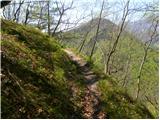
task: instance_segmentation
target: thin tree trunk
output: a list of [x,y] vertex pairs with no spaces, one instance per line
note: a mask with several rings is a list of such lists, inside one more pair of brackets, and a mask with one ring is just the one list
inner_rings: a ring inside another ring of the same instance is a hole
[[37,26],[40,30],[41,28],[41,22],[43,15],[42,15],[44,7],[43,9],[43,6],[41,6],[39,18]]
[[[63,4],[61,9],[59,7],[58,3],[56,3],[58,11],[59,11],[60,16],[58,20],[58,22],[55,27],[53,31],[52,36],[54,36],[57,30],[59,25],[60,25],[62,18],[62,17],[64,13],[64,4]],[[60,10],[62,9],[62,11]]]
[[50,2],[49,0],[47,4],[48,10],[48,35],[50,36],[51,33],[50,28],[50,9],[49,11],[50,6]]
[[14,1],[13,5],[13,9],[12,13],[14,16],[15,11],[16,3]]
[[92,19],[90,23],[90,28],[86,33],[81,45],[79,50],[79,54],[81,52],[87,39],[87,37],[90,32],[92,28],[93,18],[93,13],[91,11],[92,17]]
[[130,54],[128,61],[127,62],[126,71],[123,79],[123,83],[122,86],[125,87],[126,87],[127,82],[127,78],[129,71],[131,59],[131,55]]
[[102,16],[102,14],[104,6],[104,0],[103,1],[100,13],[98,24],[96,32],[96,34],[93,45],[90,56],[90,61],[92,58],[95,47],[98,36],[100,25],[101,20]]
[[124,27],[125,21],[127,17],[129,10],[128,11],[129,7],[129,0],[128,0],[123,12],[122,25],[121,23],[120,30],[116,39],[110,52],[109,53],[107,61],[107,72],[109,75],[109,63],[111,59],[112,55],[116,50],[120,37]]
[[[126,87],[127,81],[127,79],[129,71],[131,60],[132,56],[131,58],[131,54],[127,55],[129,56],[126,67],[125,76],[124,74],[123,82],[122,86],[125,87]],[[131,41],[128,47],[130,47],[130,51],[132,47],[131,48],[133,39],[131,39]]]
[[137,87],[136,100],[138,99],[140,91],[140,84],[141,76],[144,64],[146,60],[147,55],[147,51],[145,51],[144,56],[140,65],[138,77],[137,82],[138,87],[137,85]]
[[13,21],[14,21],[18,22],[19,20],[20,11],[21,7],[24,2],[24,0],[22,1],[20,1],[19,6],[14,15],[14,17]]
[[107,59],[107,55],[105,53],[104,55],[104,74],[107,74],[107,62],[106,64]]
[[52,33],[52,37],[53,36],[55,35],[58,28],[61,23],[62,19],[62,18],[64,14],[67,10],[72,8],[73,2],[74,1],[72,1],[69,7],[65,8],[65,5],[63,3],[60,9],[59,6],[57,2],[56,1],[57,8],[59,12],[60,16],[58,20],[58,22],[55,27]]
[[24,23],[26,26],[28,22],[29,13],[29,10],[30,4],[28,4],[26,11],[26,17]]
[[138,100],[140,92],[140,87],[141,81],[142,71],[147,58],[148,52],[148,51],[153,40],[153,38],[156,33],[156,32],[158,25],[158,23],[160,22],[156,21],[156,24],[154,28],[153,35],[152,33],[151,38],[148,44],[148,46],[147,44],[145,49],[144,47],[144,55],[142,60],[140,66],[138,74],[137,85],[137,89],[135,99]]
[[90,31],[88,31],[85,35],[85,36],[80,47],[79,52],[80,53],[81,52],[84,45],[87,39],[87,37]]
[[12,6],[8,5],[8,20],[12,19],[11,18],[11,7]]
[[52,34],[52,35],[56,35],[55,34],[57,30],[59,25],[60,25],[63,14],[63,11],[62,14],[61,13],[57,24],[56,25],[56,26]]

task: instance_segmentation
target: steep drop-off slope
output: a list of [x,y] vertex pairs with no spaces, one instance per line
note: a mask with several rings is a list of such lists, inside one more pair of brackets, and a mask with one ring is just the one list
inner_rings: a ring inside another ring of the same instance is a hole
[[[85,80],[94,79],[95,77],[86,78],[85,69],[89,69],[88,72],[92,73],[90,65],[86,64],[87,66],[83,67],[76,63],[79,61],[70,58],[69,54],[64,52],[62,48],[56,41],[54,38],[50,38],[48,35],[44,34],[30,26],[25,26],[8,21],[4,20],[1,20],[2,24],[1,31],[2,43],[1,41],[2,49],[2,80],[1,84],[2,88],[1,94],[2,118],[88,118],[86,115],[88,111],[91,112],[91,110],[87,110],[92,107],[90,106],[96,105],[92,99],[93,94],[91,92],[87,93],[88,82],[87,84]],[[119,87],[115,87],[111,83],[111,78],[95,72],[94,74],[96,77],[96,86],[98,90],[101,94],[98,99],[101,101],[101,106],[96,107],[103,109],[103,114],[97,110],[101,116],[105,116],[105,118],[153,118],[146,108],[130,100],[126,95],[119,91],[117,91]],[[96,113],[90,117],[97,118],[98,113],[94,112]],[[90,99],[91,97],[91,101],[87,100],[85,99]]]

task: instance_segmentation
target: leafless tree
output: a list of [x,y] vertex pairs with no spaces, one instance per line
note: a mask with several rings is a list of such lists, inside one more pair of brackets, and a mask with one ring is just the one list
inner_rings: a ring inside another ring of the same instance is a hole
[[28,3],[26,11],[26,14],[24,23],[25,25],[29,23],[28,22],[30,11],[29,12],[30,3]]
[[107,61],[106,65],[107,63],[107,68],[106,71],[108,72],[105,72],[109,74],[109,66],[110,60],[113,54],[116,50],[118,44],[121,34],[123,31],[126,19],[128,15],[129,9],[129,4],[130,0],[128,0],[124,8],[123,12],[122,23],[121,23],[119,32],[113,45],[108,55]]
[[83,39],[82,43],[79,48],[79,54],[81,52],[84,46],[87,39],[88,35],[92,29],[93,23],[93,14],[91,10],[91,13],[92,19],[90,23],[90,27],[86,33],[85,34],[83,38]]
[[51,24],[50,19],[50,2],[49,0],[47,4],[48,12],[47,11],[48,15],[47,14],[48,18],[48,34],[50,35],[51,34],[50,25]]
[[20,11],[21,7],[24,2],[24,0],[20,0],[19,6],[16,11],[14,15],[14,17],[13,21],[14,21],[18,22],[19,20]]
[[62,18],[66,11],[72,8],[73,2],[74,1],[72,1],[69,7],[65,8],[65,3],[61,3],[60,1],[61,6],[60,7],[58,2],[56,2],[56,4],[59,14],[59,18],[57,23],[56,24],[55,28],[53,29],[52,36],[55,35],[56,32],[60,24],[61,24]]
[[98,23],[95,37],[93,45],[90,56],[90,60],[91,60],[93,55],[96,43],[98,36],[100,25],[101,20],[102,16],[102,14],[104,7],[105,0],[103,0],[101,9],[99,17],[99,19]]
[[14,15],[16,7],[16,2],[14,1],[12,5],[13,8],[12,13]]
[[135,99],[138,100],[139,95],[140,91],[141,80],[143,68],[144,68],[144,65],[147,59],[148,52],[153,41],[158,35],[157,29],[159,24],[159,20],[157,18],[155,22],[155,19],[153,19],[151,28],[151,32],[153,30],[152,34],[151,35],[150,40],[145,43],[144,46],[144,54],[140,65],[137,79],[137,86],[136,95]]
[[[37,27],[40,29],[43,29],[41,28],[42,26],[43,15],[44,13],[43,14],[45,7],[44,9],[43,3],[39,2],[40,12],[35,14],[39,14],[37,15],[38,19]],[[37,12],[37,11],[36,10],[36,12]]]

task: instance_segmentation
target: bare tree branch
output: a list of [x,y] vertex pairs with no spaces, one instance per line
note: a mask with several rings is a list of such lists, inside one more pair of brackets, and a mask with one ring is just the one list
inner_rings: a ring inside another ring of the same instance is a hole
[[7,0],[9,1],[3,0],[0,2],[1,4],[1,8],[2,8],[8,5],[12,0]]

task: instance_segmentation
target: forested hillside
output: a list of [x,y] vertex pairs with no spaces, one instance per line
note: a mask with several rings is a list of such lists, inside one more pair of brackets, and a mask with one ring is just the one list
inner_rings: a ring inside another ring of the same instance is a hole
[[[127,91],[132,93],[130,94],[137,94],[135,93],[136,85],[136,81],[137,79],[135,77],[138,73],[139,66],[142,59],[143,58],[144,50],[143,50],[145,46],[142,41],[141,41],[137,38],[128,32],[124,31],[121,36],[120,41],[117,47],[117,50],[110,66],[110,73],[113,77],[117,79],[117,83],[119,83],[122,87],[126,88],[128,87]],[[105,63],[106,65],[106,59],[107,55],[110,50],[113,43],[113,37],[116,37],[116,35],[118,31],[112,29],[115,29],[119,27],[117,25],[112,23],[111,21],[103,19],[101,24],[100,25],[100,31],[98,35],[97,44],[94,55],[92,60],[94,61],[96,67],[99,67],[102,71],[106,72],[106,68]],[[77,29],[64,33],[64,40],[65,38],[64,44],[68,46],[69,47],[74,48],[78,51],[83,53],[84,54],[89,56],[90,55],[93,44],[95,37],[94,35],[96,26],[96,22],[92,24],[91,24],[91,21],[86,24],[81,26],[80,25]],[[146,92],[145,88],[149,89],[146,94],[151,94],[158,99],[158,73],[157,75],[158,69],[158,55],[159,53],[157,49],[152,46],[148,52],[148,59],[144,66],[144,70],[142,78],[143,79],[141,89],[142,87],[142,93]],[[90,23],[92,27],[94,24],[95,28],[89,31],[87,36],[84,37],[80,37],[86,34],[88,29],[90,28]],[[92,20],[95,21],[97,20],[97,19]],[[147,88],[144,86],[148,86]],[[114,33],[111,32],[114,31]],[[110,27],[113,26],[115,27]],[[83,43],[83,48],[82,46]]]
[[115,0],[111,1],[101,0],[76,1],[50,0],[46,1],[14,0],[7,1],[0,1],[2,10],[1,25],[1,117],[4,119],[56,119],[148,119],[155,119],[159,118],[159,95],[159,73],[159,51],[157,46],[159,39],[159,14],[157,1],[134,0],[119,1]]
[[[126,90],[127,93],[134,99],[135,99],[136,94],[138,74],[139,72],[141,62],[143,58],[145,52],[144,49],[146,47],[141,40],[140,40],[133,35],[126,31],[124,31],[121,36],[119,44],[117,46],[117,50],[115,54],[111,60],[110,61],[109,75],[116,79],[117,84]],[[158,92],[159,88],[158,83],[159,78],[158,73],[158,56],[159,52],[156,47],[152,46],[151,47],[148,52],[147,60],[142,71],[143,73],[141,77],[140,91],[139,100],[144,102],[144,104],[148,104],[148,96],[156,103],[153,103],[155,111],[156,110],[158,110],[157,104],[158,102]],[[107,73],[107,55],[108,55],[112,45],[114,41],[111,40],[115,37],[116,37],[116,30],[112,30],[115,28],[118,28],[118,26],[106,20],[102,20],[106,22],[104,25],[103,21],[100,25],[100,31],[98,35],[97,44],[95,48],[94,54],[92,58],[92,61],[94,61],[94,66],[104,73]],[[69,47],[74,48],[77,52],[82,53],[89,57],[86,59],[89,59],[94,41],[95,37],[95,33],[94,29],[89,30],[88,34],[89,35],[85,36],[87,32],[85,28],[90,28],[89,24],[90,22],[86,25],[82,26],[80,26],[74,30],[64,33],[64,37],[65,41],[61,42]],[[113,28],[108,26],[112,26],[112,25],[116,26]],[[105,30],[105,28],[110,30]],[[111,32],[114,31],[114,33]]]

